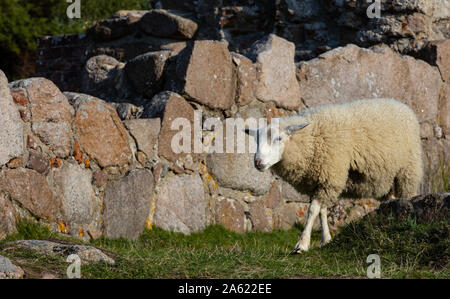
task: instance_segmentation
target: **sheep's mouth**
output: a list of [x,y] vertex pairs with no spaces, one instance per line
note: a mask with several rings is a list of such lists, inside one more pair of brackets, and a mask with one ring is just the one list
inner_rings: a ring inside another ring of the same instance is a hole
[[267,171],[270,167],[269,165],[257,165],[259,166],[255,166],[258,171],[263,172]]

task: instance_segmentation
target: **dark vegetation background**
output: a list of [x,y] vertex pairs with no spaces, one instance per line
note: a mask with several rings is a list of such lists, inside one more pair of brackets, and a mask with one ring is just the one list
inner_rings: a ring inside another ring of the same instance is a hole
[[81,33],[85,31],[92,25],[94,21],[110,16],[115,12],[122,9],[131,9],[143,10],[150,9],[150,0],[81,0],[81,19],[69,19],[66,14],[67,7],[72,4],[62,0],[0,0],[0,69],[4,71],[10,81],[28,77],[34,76],[35,72],[36,50],[36,40],[39,36],[75,33]]

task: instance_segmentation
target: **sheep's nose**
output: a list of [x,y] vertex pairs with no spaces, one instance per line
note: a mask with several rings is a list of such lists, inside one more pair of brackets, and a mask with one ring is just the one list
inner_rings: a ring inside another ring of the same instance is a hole
[[255,167],[258,169],[262,169],[263,167],[261,159],[255,159]]

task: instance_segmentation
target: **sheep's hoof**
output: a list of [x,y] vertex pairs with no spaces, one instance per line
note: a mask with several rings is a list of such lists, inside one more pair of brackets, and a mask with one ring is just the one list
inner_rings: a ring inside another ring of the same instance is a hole
[[306,251],[303,250],[301,249],[295,249],[289,254],[292,255],[301,254]]

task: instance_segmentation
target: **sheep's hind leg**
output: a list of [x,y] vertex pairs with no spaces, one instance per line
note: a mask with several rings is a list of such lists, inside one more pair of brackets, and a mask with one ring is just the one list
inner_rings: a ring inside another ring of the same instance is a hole
[[327,208],[325,205],[321,207],[320,212],[320,216],[322,231],[322,237],[321,246],[323,246],[330,242],[331,241],[331,237],[328,224],[327,213]]
[[296,245],[295,244],[294,252],[299,253],[309,250],[310,242],[311,233],[314,222],[320,211],[320,204],[318,200],[317,199],[313,199],[309,207],[307,219],[305,227]]

